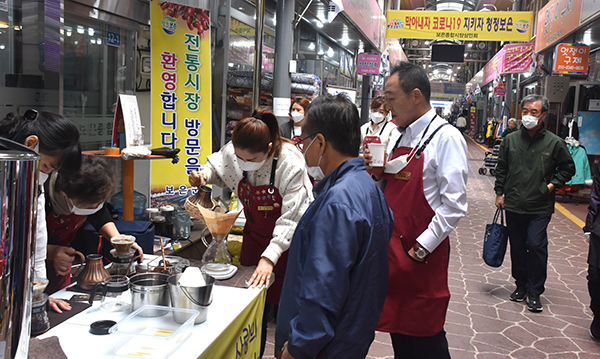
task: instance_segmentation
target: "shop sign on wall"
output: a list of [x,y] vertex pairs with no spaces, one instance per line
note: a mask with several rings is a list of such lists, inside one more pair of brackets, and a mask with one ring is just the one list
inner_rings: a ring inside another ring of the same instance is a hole
[[580,20],[582,4],[582,0],[551,0],[538,12],[537,21],[535,47],[535,52],[538,53],[543,50],[559,41],[572,31],[576,29],[580,24]]
[[389,10],[387,14],[387,37],[404,38],[431,39],[485,40],[490,41],[529,41],[533,19],[533,12],[467,12],[445,11],[419,11]]
[[589,46],[585,45],[565,44],[558,44],[555,50],[555,53],[553,67],[553,72],[564,74],[587,74],[588,66]]
[[210,23],[209,11],[188,6],[153,0],[150,2],[151,12],[151,22],[156,25],[151,27],[152,71],[151,87],[152,111],[152,146],[157,147],[179,148],[180,162],[174,165],[169,161],[153,161],[151,168],[151,193],[153,205],[166,202],[175,202],[186,197],[197,190],[188,188],[188,175],[194,170],[199,170],[211,151],[211,108]]
[[358,74],[363,75],[379,75],[380,71],[379,69],[380,67],[381,57],[379,54],[361,53],[358,56],[358,63],[357,70]]

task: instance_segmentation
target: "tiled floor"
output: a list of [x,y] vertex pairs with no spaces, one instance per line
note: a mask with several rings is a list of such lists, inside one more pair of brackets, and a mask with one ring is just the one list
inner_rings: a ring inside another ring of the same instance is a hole
[[[489,175],[479,175],[478,170],[484,158],[484,150],[467,137],[469,150],[468,215],[460,221],[458,228],[451,235],[451,252],[449,278],[450,290],[452,295],[445,327],[452,357],[456,359],[480,359],[521,358],[526,359],[549,358],[555,359],[594,358],[600,359],[600,344],[591,339],[588,331],[591,320],[586,278],[588,246],[578,224],[585,220],[586,204],[561,203],[569,217],[556,210],[548,229],[549,243],[548,277],[545,292],[541,297],[544,308],[542,313],[530,313],[525,304],[508,301],[509,294],[514,290],[514,283],[510,273],[510,258],[507,254],[504,264],[498,269],[486,266],[481,258],[483,236],[485,224],[491,221],[495,210],[493,187],[494,178]],[[394,358],[388,334],[377,332],[367,358]],[[272,321],[268,327],[267,346],[265,358],[272,358],[275,326]]]

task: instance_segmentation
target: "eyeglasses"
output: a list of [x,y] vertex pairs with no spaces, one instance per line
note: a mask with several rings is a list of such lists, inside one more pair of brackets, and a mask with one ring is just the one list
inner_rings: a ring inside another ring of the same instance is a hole
[[316,135],[320,133],[321,132],[317,132],[302,138],[300,138],[296,144],[296,146],[301,152],[303,149],[303,141],[316,136]]
[[30,121],[34,121],[38,119],[39,113],[37,110],[34,109],[30,109],[26,111],[24,115],[24,118]]

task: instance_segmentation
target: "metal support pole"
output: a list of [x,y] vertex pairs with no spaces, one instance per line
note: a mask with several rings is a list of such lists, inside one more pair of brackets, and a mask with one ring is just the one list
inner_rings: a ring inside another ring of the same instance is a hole
[[292,59],[293,51],[293,40],[294,33],[293,28],[294,6],[294,0],[278,0],[276,7],[276,17],[277,21],[276,25],[275,54],[274,72],[273,77],[275,79],[273,90],[273,102],[274,112],[278,119],[280,124],[288,121],[288,113],[291,102],[291,77],[288,67]]
[[255,33],[256,35],[255,40],[254,63],[253,83],[252,104],[254,108],[259,107],[260,101],[262,62],[263,33],[264,17],[264,0],[256,0],[256,10]]
[[362,87],[361,94],[361,124],[367,123],[369,121],[370,105],[370,92],[371,76],[367,75],[363,75]]

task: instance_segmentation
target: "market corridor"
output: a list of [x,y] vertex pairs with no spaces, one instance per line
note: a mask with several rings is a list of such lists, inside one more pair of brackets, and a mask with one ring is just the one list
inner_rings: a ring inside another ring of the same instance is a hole
[[[460,221],[458,228],[451,235],[450,269],[449,280],[451,299],[445,327],[447,334],[452,358],[459,359],[521,358],[525,359],[548,358],[600,358],[600,344],[593,341],[588,333],[591,319],[586,277],[588,245],[584,239],[582,230],[575,222],[584,220],[587,204],[558,204],[561,209],[565,208],[575,215],[568,217],[559,210],[555,212],[548,228],[549,244],[548,276],[545,293],[540,297],[544,307],[542,313],[533,313],[528,311],[525,303],[512,302],[508,299],[515,286],[510,274],[510,258],[508,253],[501,268],[493,268],[485,265],[481,257],[485,224],[491,222],[495,210],[493,188],[494,176],[477,174],[484,157],[484,150],[471,139],[466,137],[469,152],[468,215]],[[378,332],[367,358],[393,358],[393,352],[388,334]],[[274,334],[273,322],[269,324],[265,358],[271,358],[273,352]]]

